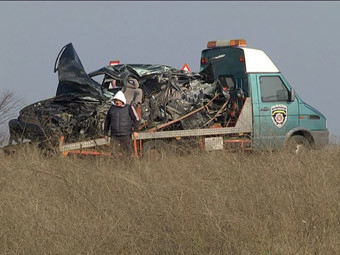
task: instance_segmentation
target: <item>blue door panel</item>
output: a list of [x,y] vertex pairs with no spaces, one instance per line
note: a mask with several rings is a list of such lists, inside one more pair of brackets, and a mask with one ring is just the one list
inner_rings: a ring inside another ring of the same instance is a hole
[[258,126],[257,134],[255,133],[259,147],[264,148],[274,148],[281,147],[285,141],[286,133],[291,129],[298,126],[299,122],[298,112],[299,113],[298,101],[289,102],[289,95],[291,88],[280,73],[274,74],[256,74],[257,100],[257,110],[254,110],[254,117],[257,118]]

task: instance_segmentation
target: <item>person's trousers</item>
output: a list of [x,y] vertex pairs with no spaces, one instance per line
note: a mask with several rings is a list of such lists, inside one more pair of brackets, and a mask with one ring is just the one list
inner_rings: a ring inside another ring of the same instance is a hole
[[131,135],[126,135],[124,136],[112,136],[111,138],[111,142],[114,150],[116,150],[120,152],[128,154],[132,154],[133,152],[133,146],[132,142]]

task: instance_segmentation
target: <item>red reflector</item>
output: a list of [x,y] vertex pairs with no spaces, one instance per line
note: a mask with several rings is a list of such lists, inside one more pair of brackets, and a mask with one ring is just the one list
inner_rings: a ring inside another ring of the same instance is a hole
[[203,57],[201,59],[201,64],[207,64],[207,59]]
[[240,62],[243,63],[245,62],[245,57],[244,56],[240,56]]
[[302,115],[299,116],[300,119],[304,119],[304,116]]
[[120,63],[120,61],[118,60],[112,60],[114,61],[110,61],[110,66],[119,65]]
[[191,72],[191,70],[188,65],[188,64],[185,63],[182,68],[182,70],[186,71]]

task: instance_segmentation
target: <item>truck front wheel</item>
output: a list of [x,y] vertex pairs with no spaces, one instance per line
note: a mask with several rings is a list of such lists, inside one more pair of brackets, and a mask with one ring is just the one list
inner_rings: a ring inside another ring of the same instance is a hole
[[300,154],[307,151],[311,150],[311,146],[309,142],[304,136],[299,135],[295,135],[290,138],[289,139],[286,144],[286,148],[289,152],[293,152],[295,154]]

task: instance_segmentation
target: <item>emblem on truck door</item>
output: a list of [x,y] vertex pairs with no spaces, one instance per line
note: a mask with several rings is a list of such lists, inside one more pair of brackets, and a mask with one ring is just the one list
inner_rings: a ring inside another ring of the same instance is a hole
[[287,106],[285,105],[274,105],[272,106],[271,107],[271,114],[273,122],[274,123],[276,127],[281,128],[284,126],[287,120]]

